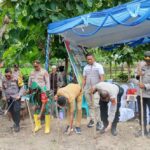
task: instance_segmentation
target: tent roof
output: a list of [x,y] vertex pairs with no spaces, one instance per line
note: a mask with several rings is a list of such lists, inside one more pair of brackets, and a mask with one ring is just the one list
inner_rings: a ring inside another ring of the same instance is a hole
[[134,46],[136,45],[145,43],[150,42],[150,0],[134,0],[134,1],[109,9],[108,9],[98,12],[91,13],[72,18],[57,22],[52,23],[48,25],[48,34],[58,34],[64,37],[66,39],[64,40],[69,40],[72,44],[79,45],[81,46],[90,48],[95,47],[105,47],[111,45],[115,46],[119,44],[125,43],[131,45],[129,46]]

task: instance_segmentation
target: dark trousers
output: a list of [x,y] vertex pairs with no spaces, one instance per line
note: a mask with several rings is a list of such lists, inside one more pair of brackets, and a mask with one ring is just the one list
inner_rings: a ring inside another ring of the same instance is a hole
[[10,105],[9,113],[10,111],[13,121],[17,127],[19,127],[20,119],[20,114],[21,104],[19,100],[13,102],[13,98],[10,98],[8,101],[8,109]]
[[[101,99],[100,100],[100,109],[101,119],[103,122],[105,129],[107,127],[108,123],[108,102],[106,102]],[[118,88],[119,86],[119,92],[117,96],[117,109],[115,115],[115,117],[112,124],[112,128],[116,128],[117,127],[117,123],[119,122],[120,111],[119,111],[121,104],[121,98],[123,94],[124,91],[123,88],[122,89],[119,85]]]
[[[143,96],[143,117],[145,130],[146,130],[147,120],[147,106],[149,109],[149,113],[150,111],[150,98],[144,98]],[[139,116],[140,124],[141,126],[141,107],[140,100],[140,96],[137,96],[137,100],[138,106]],[[150,122],[149,123],[150,125]]]

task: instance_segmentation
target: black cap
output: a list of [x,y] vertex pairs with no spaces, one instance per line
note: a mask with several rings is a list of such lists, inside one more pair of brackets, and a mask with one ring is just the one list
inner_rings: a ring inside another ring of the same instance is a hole
[[57,102],[59,106],[64,107],[65,106],[67,102],[66,97],[63,96],[59,96]]

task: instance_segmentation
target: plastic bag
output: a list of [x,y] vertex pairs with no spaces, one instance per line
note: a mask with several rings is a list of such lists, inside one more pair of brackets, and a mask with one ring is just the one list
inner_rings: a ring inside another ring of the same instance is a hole
[[133,110],[128,108],[120,108],[120,116],[119,120],[120,122],[124,122],[133,118],[135,115]]

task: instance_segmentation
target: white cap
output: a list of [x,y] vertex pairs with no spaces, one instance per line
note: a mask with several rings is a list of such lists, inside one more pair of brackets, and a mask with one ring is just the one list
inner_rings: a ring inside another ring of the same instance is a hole
[[52,68],[53,69],[57,68],[56,65],[53,65]]

